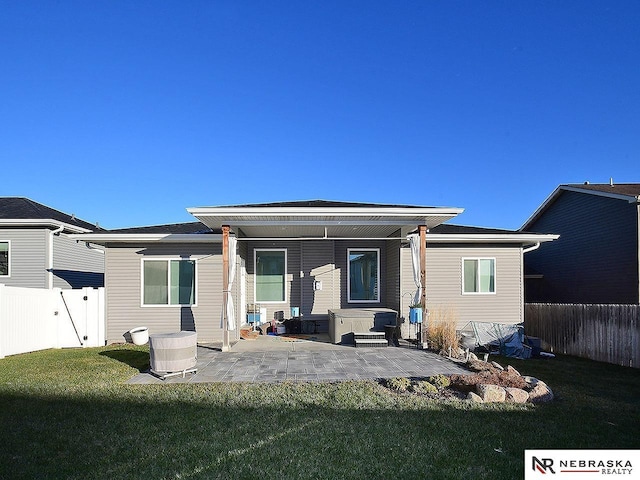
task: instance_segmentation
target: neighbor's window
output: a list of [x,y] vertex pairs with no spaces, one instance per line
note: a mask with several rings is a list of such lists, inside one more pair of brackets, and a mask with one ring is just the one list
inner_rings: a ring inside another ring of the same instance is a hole
[[286,301],[286,281],[287,261],[285,249],[256,249],[254,252],[254,259],[255,273],[254,277],[255,287],[255,303],[273,303]]
[[0,276],[9,276],[10,272],[9,265],[10,265],[9,260],[9,241],[0,241]]
[[379,293],[380,273],[380,254],[379,249],[348,249],[348,302],[355,303],[368,303],[380,301]]
[[495,259],[491,258],[465,258],[463,261],[463,293],[495,293]]
[[192,305],[196,304],[195,290],[196,269],[194,260],[143,260],[143,305]]

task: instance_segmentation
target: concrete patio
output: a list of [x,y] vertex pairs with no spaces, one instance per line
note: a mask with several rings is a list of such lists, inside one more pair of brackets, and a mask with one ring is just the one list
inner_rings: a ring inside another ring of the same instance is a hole
[[428,351],[419,350],[405,342],[398,347],[357,348],[329,343],[326,335],[319,334],[308,338],[262,336],[255,340],[241,340],[233,345],[229,352],[222,352],[219,345],[198,345],[197,373],[170,377],[164,381],[149,373],[141,373],[129,380],[130,384],[238,382],[327,381],[335,381],[388,378],[399,376],[406,377],[426,377],[437,374],[469,373],[460,364]]

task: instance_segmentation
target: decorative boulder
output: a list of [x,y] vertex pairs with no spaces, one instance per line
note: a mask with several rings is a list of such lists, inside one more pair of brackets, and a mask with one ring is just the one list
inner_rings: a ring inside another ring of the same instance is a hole
[[487,384],[478,384],[476,388],[478,394],[484,402],[504,402],[506,397],[506,392],[504,388],[497,385]]
[[546,403],[551,401],[554,399],[554,395],[551,389],[542,381],[538,380],[534,387],[530,390],[529,395],[529,401],[533,403]]
[[483,401],[482,397],[473,392],[469,392],[467,396],[467,400],[470,402],[475,403],[483,403]]
[[529,393],[523,389],[507,387],[505,388],[506,394],[506,402],[517,403],[526,403],[529,398]]

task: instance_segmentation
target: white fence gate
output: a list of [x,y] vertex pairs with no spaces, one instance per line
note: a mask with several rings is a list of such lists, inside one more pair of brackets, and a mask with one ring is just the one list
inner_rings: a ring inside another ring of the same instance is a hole
[[11,287],[0,284],[0,357],[51,348],[86,347],[103,346],[105,342],[105,319],[104,288],[86,288],[74,290]]

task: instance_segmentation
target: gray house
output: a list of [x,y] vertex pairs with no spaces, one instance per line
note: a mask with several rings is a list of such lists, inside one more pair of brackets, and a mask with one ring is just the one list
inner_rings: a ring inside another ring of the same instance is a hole
[[574,184],[560,185],[554,191],[524,224],[521,230],[532,232],[552,232],[560,234],[560,239],[526,256],[526,302],[605,304],[640,304],[640,265],[639,261],[640,243],[640,184],[610,184]]
[[[316,200],[306,201],[187,209],[198,222],[80,234],[73,238],[105,246],[106,332],[107,342],[121,342],[128,331],[134,327],[147,326],[151,334],[195,329],[201,342],[237,340],[239,327],[246,322],[247,305],[254,305],[270,320],[279,311],[289,318],[292,307],[318,331],[328,331],[329,312],[375,315],[397,312],[404,336],[412,334],[407,321],[409,305],[423,297],[429,309],[445,308],[455,313],[459,327],[470,321],[517,323],[523,322],[523,255],[531,248],[557,237],[550,235],[449,225],[444,223],[460,214],[463,209],[451,208],[337,202]],[[419,284],[426,286],[421,296]]]
[[70,239],[69,234],[74,234],[105,231],[95,225],[26,198],[18,197],[0,197],[0,283],[10,286],[38,288],[75,288],[104,286],[104,254],[103,249]]

